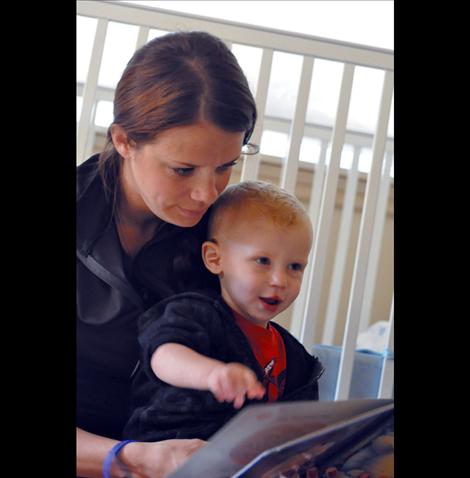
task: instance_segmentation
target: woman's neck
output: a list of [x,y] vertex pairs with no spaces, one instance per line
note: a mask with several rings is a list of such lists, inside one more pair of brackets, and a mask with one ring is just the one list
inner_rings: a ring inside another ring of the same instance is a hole
[[118,198],[118,202],[115,217],[116,226],[122,246],[128,255],[134,257],[143,246],[147,242],[152,239],[161,220],[144,207],[137,205],[142,202],[141,198],[133,198],[129,190],[121,182],[122,186]]
[[118,208],[115,217],[116,226],[122,247],[129,256],[134,257],[147,242],[153,238],[159,221],[156,217],[153,221],[140,221],[137,219],[124,213]]

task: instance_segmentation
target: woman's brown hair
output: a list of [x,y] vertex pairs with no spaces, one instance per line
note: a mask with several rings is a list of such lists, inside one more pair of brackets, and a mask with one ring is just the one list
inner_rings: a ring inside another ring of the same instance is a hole
[[[203,119],[228,132],[245,132],[244,144],[248,143],[256,121],[256,106],[245,76],[234,55],[221,40],[205,32],[194,31],[172,33],[153,39],[135,52],[125,69],[115,91],[113,123],[121,126],[127,134],[129,140],[141,145],[152,140],[161,132],[176,126],[189,125]],[[109,127],[107,134],[107,143],[99,159],[99,169],[107,192],[116,198],[116,187],[120,165],[120,157],[113,145]]]

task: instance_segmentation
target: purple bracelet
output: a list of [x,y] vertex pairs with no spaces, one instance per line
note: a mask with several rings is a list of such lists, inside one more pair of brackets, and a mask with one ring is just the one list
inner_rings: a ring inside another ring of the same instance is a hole
[[[103,463],[103,478],[111,478],[110,471],[113,461],[117,458],[119,453],[123,447],[129,443],[137,441],[135,440],[125,440],[118,443],[111,448],[106,457]],[[121,462],[121,468],[123,465]]]

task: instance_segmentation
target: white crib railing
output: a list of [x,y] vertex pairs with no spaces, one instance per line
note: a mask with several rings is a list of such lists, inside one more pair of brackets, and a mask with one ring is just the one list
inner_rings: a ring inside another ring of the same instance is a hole
[[393,90],[393,72],[387,71],[385,76],[377,126],[374,138],[372,166],[369,175],[361,220],[358,246],[357,250],[347,316],[346,328],[343,339],[343,353],[341,357],[338,381],[335,399],[344,399],[348,397],[354,359],[354,351],[358,332],[365,289],[366,276],[377,202],[383,161],[385,149],[385,142]]
[[[282,164],[280,186],[294,193],[299,169],[299,155],[301,142],[306,130],[312,131],[312,125],[306,125],[306,115],[312,77],[316,59],[325,59],[344,63],[344,68],[334,127],[331,131],[324,128],[314,132],[321,141],[320,161],[314,166],[314,181],[308,209],[314,226],[314,243],[300,294],[292,311],[291,330],[309,350],[316,341],[315,332],[320,313],[320,300],[323,289],[327,251],[331,241],[330,233],[337,194],[341,155],[347,137],[355,135],[346,129],[353,81],[356,66],[375,68],[385,72],[377,124],[372,145],[372,164],[367,180],[349,299],[335,399],[348,398],[357,334],[368,325],[377,272],[377,266],[387,210],[393,147],[393,142],[386,137],[393,92],[393,52],[385,50],[201,17],[109,1],[77,1],[77,15],[97,18],[97,27],[87,77],[84,85],[77,85],[77,91],[83,98],[77,133],[77,162],[83,161],[90,153],[95,134],[95,115],[98,98],[112,99],[113,90],[98,87],[98,79],[108,24],[118,22],[139,26],[135,49],[146,43],[151,28],[168,31],[189,30],[205,30],[223,39],[228,45],[239,44],[262,48],[262,54],[255,96],[259,117],[251,139],[259,145],[264,127],[279,120],[265,116],[269,82],[274,52],[286,52],[304,56],[303,60],[292,123],[289,130],[288,152]],[[322,341],[327,344],[332,343],[336,326],[340,296],[344,286],[344,272],[359,175],[358,166],[362,135],[357,135],[353,163],[349,171],[331,284]],[[393,388],[393,364],[384,359],[380,396],[385,397],[391,396]],[[261,154],[243,162],[241,180],[258,178]],[[391,329],[388,348],[393,352],[393,333]],[[331,151],[327,158],[327,146],[331,139]],[[393,324],[393,301],[389,321]]]

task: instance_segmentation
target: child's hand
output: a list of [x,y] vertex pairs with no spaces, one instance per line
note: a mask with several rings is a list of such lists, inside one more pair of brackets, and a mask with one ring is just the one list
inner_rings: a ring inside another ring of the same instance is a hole
[[262,398],[265,392],[264,388],[257,378],[254,372],[244,365],[237,363],[224,363],[215,367],[210,373],[208,377],[208,388],[214,395],[219,402],[234,402],[234,407],[238,409],[242,406],[245,400],[245,393],[248,399],[258,398]]

